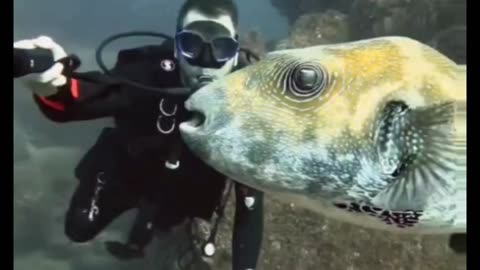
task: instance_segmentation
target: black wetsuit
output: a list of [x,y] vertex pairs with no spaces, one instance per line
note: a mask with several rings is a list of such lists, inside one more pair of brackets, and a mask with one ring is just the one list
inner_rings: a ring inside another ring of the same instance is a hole
[[[86,75],[96,79],[95,83],[86,81],[72,80],[56,94],[45,98],[33,96],[45,116],[56,122],[80,121],[105,117],[114,117],[115,128],[105,128],[94,146],[88,151],[75,170],[75,175],[80,181],[72,197],[66,217],[65,233],[73,242],[84,242],[93,238],[118,216],[129,209],[141,208],[129,240],[145,247],[152,238],[152,226],[165,231],[189,217],[199,217],[209,221],[218,205],[227,179],[195,157],[183,143],[178,130],[178,124],[187,118],[183,99],[167,97],[116,83],[100,72],[87,72]],[[263,194],[236,183],[236,208],[232,247],[234,270],[254,269],[258,258],[263,230]],[[142,47],[120,51],[113,72],[131,80],[159,87],[182,87],[176,60],[173,56],[173,48],[163,45]],[[180,161],[180,167],[175,170],[167,169],[164,162],[168,159]],[[255,204],[250,208],[243,202],[247,195],[255,198]]]

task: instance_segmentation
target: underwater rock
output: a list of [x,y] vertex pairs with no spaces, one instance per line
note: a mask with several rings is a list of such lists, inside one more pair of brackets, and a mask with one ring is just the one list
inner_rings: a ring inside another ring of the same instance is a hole
[[350,37],[350,34],[348,22],[348,16],[336,10],[329,10],[319,13],[311,13],[300,16],[292,26],[289,40],[287,46],[291,48],[297,48],[317,45],[344,42],[348,41]]
[[466,0],[363,0],[341,1],[305,1],[271,0],[272,4],[288,17],[291,23],[290,38],[268,44],[268,50],[277,50],[340,42],[371,38],[381,36],[397,35],[410,37],[433,46],[459,64],[466,63]]
[[466,26],[455,26],[446,29],[437,33],[429,43],[433,47],[439,51],[447,56],[454,61],[459,64],[466,64],[467,58],[467,49],[466,51],[467,43],[467,33]]
[[288,49],[289,41],[286,37],[285,39],[277,40],[269,40],[267,43],[267,51],[272,51],[279,50]]
[[359,39],[390,35],[400,35],[410,37],[423,42],[428,42],[437,31],[448,28],[455,25],[466,25],[466,0],[355,0],[352,5],[349,11],[351,32],[354,34],[353,39]]
[[436,0],[438,3],[437,8],[438,6],[438,12],[437,16],[438,28],[443,29],[449,28],[453,26],[460,25],[467,25],[466,10],[466,0]]
[[269,51],[296,48],[326,44],[336,43],[349,41],[350,35],[348,20],[348,16],[345,14],[335,10],[327,10],[323,12],[309,13],[301,16],[295,21],[291,27],[289,38],[274,42],[270,42],[267,47]]
[[[396,234],[368,229],[324,218],[313,212],[295,207],[293,209],[288,202],[282,202],[265,195],[265,225],[262,249],[259,261],[258,269],[269,270],[282,270],[291,269],[314,270],[323,269],[328,270],[345,269],[366,270],[377,269],[388,270],[411,269],[434,270],[465,270],[466,255],[458,255],[448,248],[448,236],[424,236]],[[221,223],[217,240],[218,251],[213,269],[225,270],[230,269],[232,224],[234,212],[234,196],[231,196],[227,206],[225,220]],[[419,245],[424,248],[418,250]]]
[[[239,40],[242,48],[245,48],[249,50],[257,56],[260,57],[266,53],[267,51],[267,43],[266,39],[262,36],[262,34],[256,31],[248,31],[250,32],[242,33],[240,36]],[[241,55],[242,59],[240,60],[244,61],[249,59],[245,59],[246,55],[242,53]],[[251,61],[255,61],[255,59],[251,59]]]
[[439,5],[440,1],[436,0],[355,0],[352,5],[349,12],[350,20],[350,25],[353,39],[361,39],[381,36],[394,35],[398,35],[410,37],[425,42],[429,40],[437,28]]
[[458,63],[466,63],[466,0],[461,0],[355,0],[349,12],[350,31],[354,40],[384,36],[388,36],[397,35],[410,37],[431,45]]
[[270,0],[271,3],[279,12],[281,14],[287,18],[290,24],[292,24],[302,15],[308,13],[322,12],[329,9],[334,9],[346,13],[354,0]]

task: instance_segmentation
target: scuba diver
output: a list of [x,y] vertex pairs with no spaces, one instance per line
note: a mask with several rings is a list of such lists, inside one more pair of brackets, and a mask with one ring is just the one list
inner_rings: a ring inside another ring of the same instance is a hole
[[[43,36],[34,39],[14,42],[14,48],[29,50],[40,48],[50,50],[56,63],[44,72],[19,77],[33,93],[34,100],[43,114],[50,120],[61,123],[109,117],[113,117],[116,126],[104,129],[95,143],[75,168],[75,176],[80,181],[72,196],[65,220],[65,233],[73,242],[85,242],[91,240],[121,214],[130,209],[137,208],[138,212],[126,243],[106,242],[107,248],[114,256],[122,259],[141,258],[145,248],[152,240],[155,229],[167,232],[175,226],[186,220],[200,220],[203,226],[208,223],[208,232],[201,246],[203,257],[210,257],[215,253],[215,236],[217,224],[210,222],[216,214],[222,216],[226,191],[229,182],[226,177],[211,168],[194,156],[184,144],[179,134],[178,125],[190,117],[183,105],[187,97],[144,91],[124,85],[100,72],[80,73],[96,82],[70,78],[65,75],[65,65],[57,60],[67,57],[66,51],[49,37]],[[231,0],[187,0],[180,9],[175,37],[161,44],[123,50],[118,53],[117,61],[111,72],[123,78],[163,88],[188,87],[194,90],[249,63],[241,61],[237,30],[238,20],[237,8]],[[234,182],[236,198],[236,205],[232,240],[233,270],[255,269],[261,246],[263,230],[263,193]]]

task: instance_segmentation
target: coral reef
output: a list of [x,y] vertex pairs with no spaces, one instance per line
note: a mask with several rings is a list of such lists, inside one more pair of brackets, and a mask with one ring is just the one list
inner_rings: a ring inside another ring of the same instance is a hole
[[347,12],[353,0],[270,0],[272,6],[278,9],[281,14],[287,17],[289,22],[293,24],[296,19],[300,16],[306,13],[319,12],[324,11],[328,9],[335,9],[341,12]]
[[389,36],[396,35],[410,37],[429,44],[459,63],[466,63],[466,0],[344,0],[340,1],[326,0],[271,0],[273,6],[277,8],[281,14],[287,17],[290,23],[290,37],[286,40],[278,41],[269,49],[282,49],[363,39],[381,36]]
[[319,13],[308,13],[299,17],[295,22],[291,30],[288,47],[296,48],[301,47],[316,45],[335,43],[348,41],[350,37],[350,31],[348,23],[348,16],[336,10],[329,10]]

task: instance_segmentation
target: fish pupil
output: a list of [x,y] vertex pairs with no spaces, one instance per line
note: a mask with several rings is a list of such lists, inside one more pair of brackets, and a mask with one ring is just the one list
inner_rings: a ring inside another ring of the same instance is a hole
[[301,98],[305,98],[314,96],[322,93],[326,85],[326,80],[325,71],[319,66],[308,63],[300,63],[293,67],[287,76],[287,85],[294,95]]
[[300,91],[310,91],[314,88],[318,81],[320,76],[316,71],[310,68],[302,68],[295,72],[295,76],[294,80],[296,85]]

